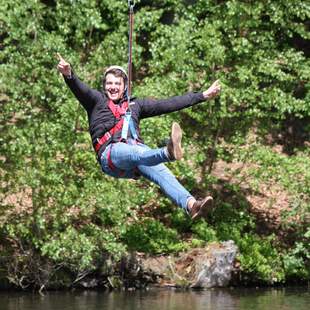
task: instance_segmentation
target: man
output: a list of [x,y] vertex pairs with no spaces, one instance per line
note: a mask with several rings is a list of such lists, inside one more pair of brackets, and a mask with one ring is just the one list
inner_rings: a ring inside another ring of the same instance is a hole
[[166,147],[151,149],[143,143],[139,130],[140,119],[159,115],[176,111],[213,98],[219,94],[220,90],[219,81],[214,82],[206,91],[199,93],[191,93],[162,100],[135,99],[128,107],[126,92],[128,81],[127,72],[120,66],[111,66],[104,72],[103,83],[103,92],[92,89],[78,79],[72,70],[70,64],[57,53],[59,60],[57,68],[64,77],[66,83],[87,112],[89,124],[89,129],[93,145],[103,172],[117,178],[137,178],[141,175],[158,185],[171,200],[189,214],[193,220],[201,217],[205,217],[212,208],[214,200],[210,196],[198,201],[181,185],[170,171],[163,163],[181,159],[183,155],[181,144],[182,132],[180,127],[177,123],[173,123],[170,140]]

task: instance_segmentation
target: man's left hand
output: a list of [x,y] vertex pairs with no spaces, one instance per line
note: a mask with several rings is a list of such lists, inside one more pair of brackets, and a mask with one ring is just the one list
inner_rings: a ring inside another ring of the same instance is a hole
[[217,96],[220,92],[221,88],[219,80],[216,80],[207,90],[203,92],[203,95],[206,100],[209,99],[211,99]]

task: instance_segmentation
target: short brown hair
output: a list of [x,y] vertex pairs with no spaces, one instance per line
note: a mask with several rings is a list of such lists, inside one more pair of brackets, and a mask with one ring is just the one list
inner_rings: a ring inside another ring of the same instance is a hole
[[119,77],[123,78],[123,80],[126,87],[127,85],[128,79],[126,74],[122,70],[115,68],[111,68],[111,69],[106,71],[103,77],[102,81],[103,87],[105,86],[106,78],[107,74],[111,74],[110,73],[114,75],[115,77]]

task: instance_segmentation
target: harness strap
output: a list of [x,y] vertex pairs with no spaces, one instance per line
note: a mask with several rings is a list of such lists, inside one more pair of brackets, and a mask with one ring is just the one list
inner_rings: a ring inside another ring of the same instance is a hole
[[[116,168],[112,161],[111,156],[112,145],[108,148],[107,155],[107,159],[109,168],[113,171],[114,170],[116,170]],[[125,173],[125,171],[121,170],[119,170],[119,175],[120,177],[124,175]]]
[[97,143],[95,145],[95,152],[96,150],[97,154],[101,146],[107,142],[115,133],[121,130],[122,130],[124,119],[122,118],[114,127],[107,132],[99,139],[97,139]]
[[121,141],[127,141],[128,134],[128,130],[130,130],[132,136],[136,141],[138,137],[131,115],[131,112],[129,108],[129,105],[127,101],[123,102],[122,105],[118,105],[114,104],[112,100],[109,100],[108,105],[109,108],[112,112],[115,117],[118,118],[122,117],[123,119],[123,124],[121,136]]
[[109,148],[108,149],[107,153],[108,165],[111,170],[114,170],[116,168],[113,163],[111,159],[111,148],[113,147],[111,147]]
[[128,102],[127,101],[123,102],[121,106],[114,104],[112,100],[109,100],[108,105],[109,108],[115,117],[119,119],[120,118],[116,125],[103,135],[102,137],[97,139],[97,142],[94,147],[97,154],[101,146],[107,142],[116,132],[121,131],[122,131],[121,136],[121,141],[127,141],[128,133],[129,129],[134,140],[138,140],[138,135],[131,116],[131,112],[127,111],[128,106]]
[[138,137],[137,132],[132,119],[130,119],[129,126],[129,128],[133,138],[134,138],[134,140],[138,141]]
[[130,112],[126,112],[124,116],[123,117],[124,120],[122,130],[121,137],[121,141],[125,140],[126,142],[128,135],[129,124],[130,125],[132,123],[131,114]]

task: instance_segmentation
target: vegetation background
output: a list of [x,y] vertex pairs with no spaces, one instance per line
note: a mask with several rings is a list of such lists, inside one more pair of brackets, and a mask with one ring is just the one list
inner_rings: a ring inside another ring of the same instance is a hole
[[93,0],[13,0],[3,2],[0,7],[0,127],[0,177],[0,275],[2,287],[12,283],[15,287],[71,286],[90,273],[109,273],[114,263],[132,250],[154,254],[175,253],[219,241],[234,240],[240,251],[238,258],[240,284],[260,283],[269,284],[310,281],[310,237],[309,220],[310,198],[310,151],[309,32],[310,2],[301,0],[227,0],[135,0],[134,96],[161,98],[205,89],[216,79],[220,79],[223,86],[221,97],[181,112],[142,121],[142,132],[146,143],[154,147],[167,137],[172,120],[180,122],[185,134],[185,159],[168,166],[194,195],[202,196],[209,192],[215,197],[216,208],[207,221],[192,222],[153,185],[142,179],[138,181],[116,180],[101,173],[91,146],[85,113],[64,83],[56,68],[58,52],[71,63],[79,77],[93,88],[99,88],[103,69],[112,64],[127,65],[128,12],[127,1]]

